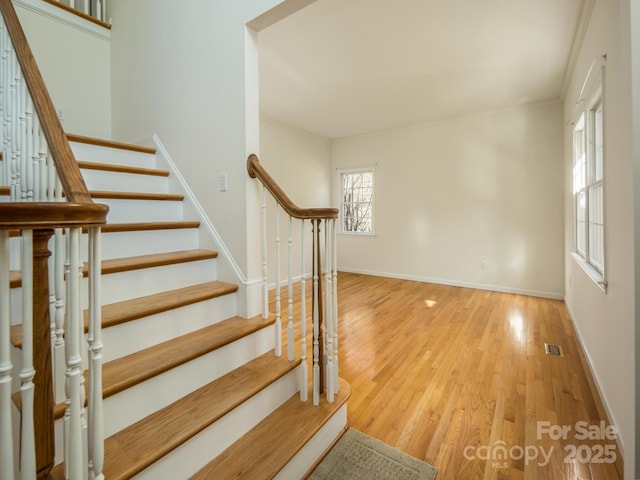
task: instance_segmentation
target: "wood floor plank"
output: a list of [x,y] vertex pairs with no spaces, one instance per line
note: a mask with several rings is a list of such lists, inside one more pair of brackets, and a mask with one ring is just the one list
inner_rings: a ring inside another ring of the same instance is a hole
[[[610,441],[578,441],[570,434],[567,439],[555,441],[544,435],[537,439],[537,422],[547,421],[554,425],[574,425],[580,420],[596,426],[602,418],[589,385],[589,373],[583,368],[581,351],[565,306],[561,301],[353,274],[341,273],[338,278],[340,322],[340,373],[353,387],[348,407],[351,426],[436,466],[439,480],[468,478],[621,479],[614,465],[564,461],[567,445],[611,444],[620,455],[617,444]],[[555,449],[549,464],[542,466],[537,461],[509,458],[504,462],[465,457],[465,449],[496,445],[503,441],[509,448],[531,446]],[[562,359],[544,354],[544,342],[562,345],[565,355]]]
[[[570,445],[610,445],[621,459],[619,447],[615,442],[575,440],[573,432],[566,439],[554,440],[537,432],[538,421],[574,428],[579,420],[594,426],[607,419],[596,391],[564,303],[556,300],[340,272],[338,278],[340,375],[351,385],[352,393],[348,403],[350,425],[438,468],[438,479],[553,479],[568,478],[617,480],[621,477],[622,465],[564,461]],[[549,464],[539,465],[537,460],[510,458],[504,461],[478,458],[477,448],[503,445],[553,449]],[[544,342],[562,345],[565,355],[561,358],[547,356],[544,351]],[[300,310],[298,300],[294,305],[294,317],[298,318]],[[307,312],[311,311],[309,292]]]

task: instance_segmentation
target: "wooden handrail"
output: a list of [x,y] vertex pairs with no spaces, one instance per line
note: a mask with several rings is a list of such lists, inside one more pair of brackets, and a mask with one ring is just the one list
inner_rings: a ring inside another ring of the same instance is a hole
[[289,215],[298,219],[337,219],[339,211],[335,208],[301,208],[291,201],[282,189],[277,183],[268,173],[260,163],[257,155],[252,154],[248,157],[247,164],[248,175],[252,178],[258,178],[265,187]]
[[30,202],[1,202],[0,207],[0,230],[28,229],[71,228],[105,224],[109,207],[103,204],[89,203],[52,202],[48,203]]
[[67,199],[73,203],[93,203],[77,163],[58,117],[56,111],[23,30],[11,0],[0,0],[0,10],[4,18],[7,30],[12,42],[26,84],[32,99],[34,109],[39,117],[42,130],[49,147],[50,154],[53,159]]

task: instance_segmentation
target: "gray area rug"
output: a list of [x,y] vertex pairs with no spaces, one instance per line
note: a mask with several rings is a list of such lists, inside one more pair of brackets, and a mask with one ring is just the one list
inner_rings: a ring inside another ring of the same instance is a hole
[[376,439],[350,428],[333,447],[327,455],[308,478],[310,480],[434,480],[438,471],[435,468],[404,453],[395,449]]

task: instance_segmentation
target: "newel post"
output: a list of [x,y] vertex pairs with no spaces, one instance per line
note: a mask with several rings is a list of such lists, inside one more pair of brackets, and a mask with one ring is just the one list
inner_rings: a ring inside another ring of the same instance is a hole
[[37,479],[46,478],[53,467],[55,459],[54,426],[54,404],[51,348],[48,260],[51,254],[48,248],[49,240],[55,230],[34,230],[33,235],[33,346],[34,357],[33,362],[36,373],[34,380],[35,387],[34,396],[34,417]]

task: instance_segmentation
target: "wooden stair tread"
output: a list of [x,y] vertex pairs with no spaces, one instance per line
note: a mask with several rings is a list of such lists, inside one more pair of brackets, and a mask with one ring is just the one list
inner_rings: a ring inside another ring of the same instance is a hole
[[317,407],[312,406],[310,400],[302,404],[297,393],[250,431],[191,477],[191,480],[208,480],[214,478],[219,480],[248,478],[255,480],[273,478],[347,400],[350,395],[350,386],[345,380],[339,379],[339,393],[330,405],[324,397]]
[[[183,229],[200,228],[200,221],[170,221],[162,222],[146,222],[124,223],[108,223],[101,227],[101,233],[108,233],[140,231],[163,230]],[[10,237],[18,237],[20,234],[19,230],[10,230]],[[83,227],[83,232],[87,234],[87,229]]]
[[215,350],[274,323],[272,319],[264,319],[259,316],[251,319],[244,319],[235,317],[153,346],[107,363],[103,367],[103,394],[105,398],[117,393]]
[[[233,317],[215,324],[153,346],[107,363],[103,364],[103,398],[106,398],[163,373],[251,334],[274,323],[274,318],[264,319],[259,316],[251,319]],[[66,404],[62,402],[54,406],[54,419],[60,419],[64,415]],[[16,392],[12,397],[19,409],[21,404],[20,393]],[[88,372],[84,371],[86,387],[88,384]]]
[[92,170],[109,171],[113,172],[135,174],[155,176],[168,177],[170,173],[166,170],[154,169],[152,168],[136,167],[124,165],[118,165],[95,162],[83,161],[77,161],[78,165],[80,169]]
[[[145,255],[104,260],[102,262],[102,275],[155,267],[209,259],[214,259],[218,256],[218,251],[210,250],[197,249]],[[10,284],[11,288],[16,288],[21,286],[21,271],[10,271]],[[85,263],[83,269],[83,275],[87,277],[88,271],[87,263]]]
[[[202,301],[233,293],[238,290],[239,286],[221,281],[212,281],[150,295],[102,306],[102,328],[107,328],[148,316],[171,310]],[[11,342],[14,347],[22,348],[22,325],[12,325],[11,330]],[[85,333],[88,333],[88,310],[84,310],[84,325]]]
[[[221,418],[249,398],[298,366],[300,361],[289,362],[283,357],[275,357],[272,351],[251,361],[119,432],[105,440],[104,477],[110,480],[127,479],[135,475]],[[57,465],[52,472],[52,479],[63,479],[63,465]]]
[[154,154],[156,153],[156,149],[152,147],[148,147],[132,144],[97,138],[73,134],[66,134],[67,140],[70,142],[74,142],[119,149],[139,152],[143,153]]
[[114,223],[103,225],[101,229],[102,233],[128,232],[133,231],[169,230],[172,229],[182,229],[199,228],[201,222],[197,221],[172,221],[170,222],[148,222],[126,223]]
[[0,196],[9,196],[10,194],[10,187],[6,186],[0,186]]
[[[238,290],[238,285],[220,281],[212,281],[137,298],[107,305],[102,307],[102,317],[103,329],[116,325],[177,308],[229,294],[234,293]],[[85,310],[85,324],[88,320],[88,312]],[[84,327],[88,329],[88,325]]]
[[[195,249],[197,250],[189,250],[164,253],[112,259],[102,260],[102,274],[108,274],[140,269],[156,267],[201,260],[213,259],[217,257],[217,251],[209,250]],[[87,275],[87,267],[86,263],[82,271]]]
[[114,199],[137,200],[148,200],[171,201],[184,201],[184,196],[180,194],[151,193],[137,192],[104,191],[97,191],[93,190],[89,192],[92,198],[97,199]]

